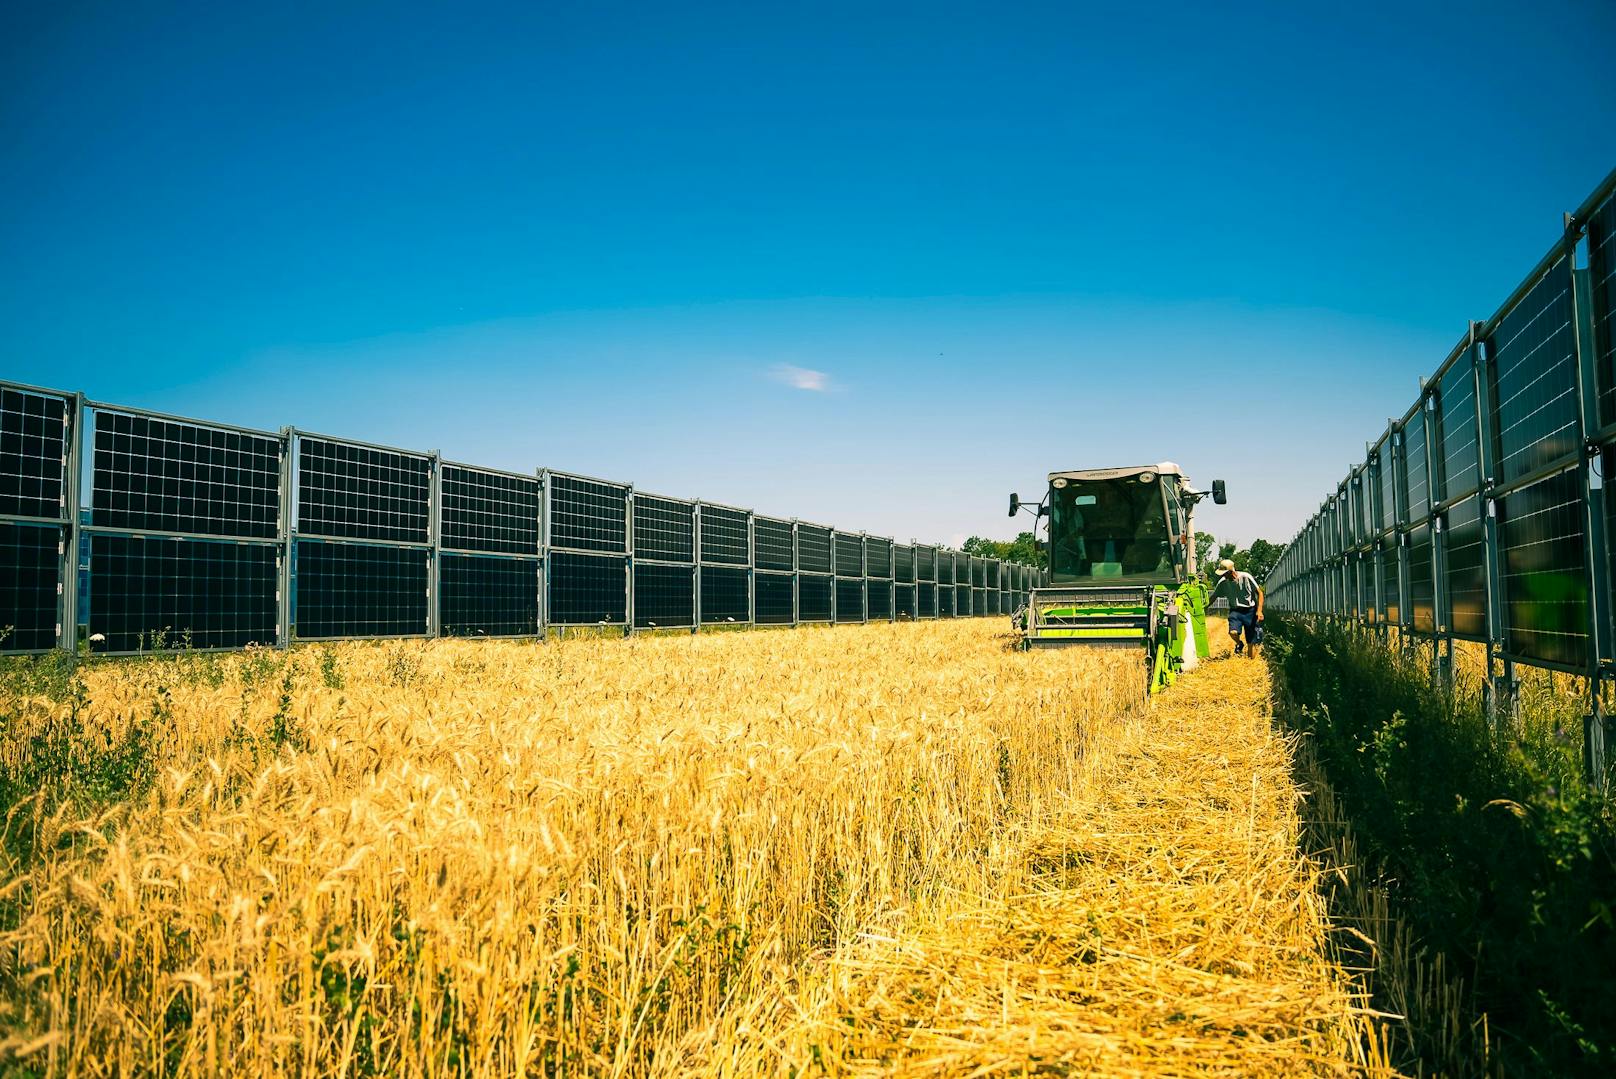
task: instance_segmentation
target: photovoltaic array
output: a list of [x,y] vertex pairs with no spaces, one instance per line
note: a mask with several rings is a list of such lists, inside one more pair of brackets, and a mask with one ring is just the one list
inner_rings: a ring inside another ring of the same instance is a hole
[[[1615,173],[1573,214],[1545,257],[1489,319],[1471,324],[1404,415],[1390,424],[1295,537],[1266,581],[1271,607],[1362,622],[1446,641],[1462,638],[1487,644],[1487,673],[1496,697],[1514,693],[1510,664],[1528,663],[1586,675],[1596,697],[1616,656],[1612,571],[1616,566],[1616,498],[1608,482],[1616,476],[1616,361],[1612,317],[1616,302],[1616,179]],[[1434,662],[1448,670],[1448,649],[1436,648]]]
[[[631,626],[642,629],[952,616],[958,605],[940,601],[931,580],[957,556],[933,547],[902,545],[903,580],[894,593],[894,544],[888,539],[755,514],[748,510],[634,492],[629,485],[553,471],[526,474],[442,461],[439,456],[286,429],[276,434],[84,401],[79,395],[0,384],[0,652],[43,650],[85,640],[96,651],[119,653],[176,647],[233,648],[307,640],[412,636],[507,637],[540,634],[549,626]],[[80,539],[84,572],[67,572]],[[82,472],[82,495],[70,480]]]

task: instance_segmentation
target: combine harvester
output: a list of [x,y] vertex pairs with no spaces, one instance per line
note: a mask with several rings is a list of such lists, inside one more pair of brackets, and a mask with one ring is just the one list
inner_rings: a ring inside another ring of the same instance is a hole
[[[1049,490],[1037,507],[1025,507],[1047,521],[1050,585],[1032,590],[1028,604],[1013,616],[1024,648],[1070,646],[1135,648],[1144,652],[1146,696],[1171,685],[1181,670],[1191,669],[1208,650],[1206,619],[1207,590],[1196,574],[1193,509],[1208,493],[1193,489],[1177,465],[1166,461],[1156,465],[1049,473]],[[1225,484],[1219,479],[1209,493],[1216,504],[1226,503]],[[1010,517],[1025,508],[1018,495],[1010,494]]]

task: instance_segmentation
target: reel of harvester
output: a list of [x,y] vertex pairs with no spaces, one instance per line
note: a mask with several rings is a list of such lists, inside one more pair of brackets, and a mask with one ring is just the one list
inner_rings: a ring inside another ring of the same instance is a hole
[[[1038,517],[1048,519],[1049,585],[1033,589],[1026,604],[1013,618],[1024,648],[1077,647],[1138,649],[1144,661],[1146,696],[1162,691],[1208,652],[1205,613],[1207,591],[1196,575],[1192,516],[1195,505],[1207,495],[1191,487],[1176,464],[1165,462],[1157,465],[1050,473],[1048,493],[1036,509]],[[1223,481],[1216,481],[1209,495],[1219,504],[1226,502]],[[1012,516],[1024,507],[1014,493],[1009,504]]]

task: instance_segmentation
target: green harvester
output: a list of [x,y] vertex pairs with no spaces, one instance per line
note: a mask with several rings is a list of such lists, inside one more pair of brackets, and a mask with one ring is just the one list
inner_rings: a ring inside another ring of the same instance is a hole
[[1226,502],[1224,481],[1215,481],[1210,492],[1195,491],[1176,464],[1165,462],[1146,466],[1054,472],[1048,475],[1048,491],[1037,507],[1025,506],[1016,494],[1010,495],[1010,516],[1027,509],[1047,521],[1048,585],[1032,589],[1028,603],[1013,616],[1025,648],[1069,647],[1132,648],[1144,654],[1146,695],[1158,693],[1208,653],[1206,614],[1208,591],[1197,575],[1193,517],[1195,505],[1209,494],[1217,505]]

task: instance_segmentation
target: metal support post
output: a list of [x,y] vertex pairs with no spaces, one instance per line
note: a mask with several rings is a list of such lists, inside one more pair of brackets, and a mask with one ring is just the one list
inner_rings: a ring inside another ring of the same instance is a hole
[[800,577],[800,557],[798,533],[799,519],[793,518],[791,522],[792,534],[792,600],[791,625],[794,629],[799,625],[800,607],[799,585]]
[[280,476],[277,575],[277,624],[276,645],[283,649],[289,647],[292,633],[293,583],[292,567],[295,545],[296,471],[294,457],[297,451],[298,439],[296,429],[289,426],[281,430],[282,452]]
[[[1606,498],[1603,450],[1592,437],[1600,429],[1596,351],[1586,236],[1568,237],[1568,259],[1574,315],[1572,322],[1576,362],[1580,444],[1583,448],[1584,466],[1580,471],[1584,512],[1585,555],[1589,590],[1589,628],[1588,683],[1590,706],[1584,725],[1584,760],[1586,777],[1592,785],[1603,786],[1607,776],[1607,736],[1609,732],[1601,693],[1605,663],[1612,653],[1610,568],[1606,529]],[[1568,227],[1574,227],[1568,214]]]
[[625,490],[625,614],[624,637],[633,637],[635,630],[634,595],[633,585],[635,565],[634,515],[635,507],[635,498],[632,483]]
[[429,639],[441,636],[441,591],[442,569],[441,530],[443,495],[443,464],[441,451],[433,450],[430,455],[431,480],[429,488],[428,541],[430,545],[429,556],[426,635]]
[[71,655],[77,654],[81,532],[80,528],[84,450],[87,436],[86,399],[84,393],[75,393],[69,398],[64,463],[65,472],[61,506],[63,525],[59,533],[60,582],[57,633],[57,647]]
[[550,489],[548,469],[537,469],[540,520],[539,539],[541,566],[539,578],[539,638],[548,642],[550,614],[548,603],[552,570]]

